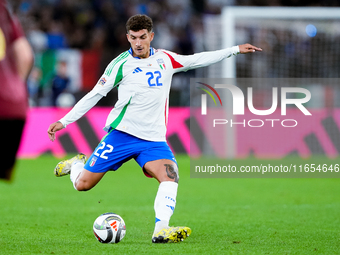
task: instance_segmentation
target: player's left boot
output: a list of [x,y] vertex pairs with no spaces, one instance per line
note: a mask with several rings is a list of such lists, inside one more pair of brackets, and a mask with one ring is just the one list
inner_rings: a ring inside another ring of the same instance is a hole
[[70,174],[72,163],[77,160],[81,161],[85,164],[87,159],[86,155],[81,153],[72,158],[67,160],[64,160],[58,163],[54,170],[54,175],[58,177],[63,176]]
[[182,241],[188,237],[191,233],[191,229],[188,227],[170,227],[168,228],[164,228],[152,237],[152,242],[155,243],[176,243]]

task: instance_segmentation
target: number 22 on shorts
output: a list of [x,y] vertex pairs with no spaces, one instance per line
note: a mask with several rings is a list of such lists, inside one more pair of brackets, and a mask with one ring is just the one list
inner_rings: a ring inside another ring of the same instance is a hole
[[[108,144],[107,144],[104,142],[102,142],[98,147],[94,153],[95,156],[105,159],[108,159],[108,156],[104,155],[107,153],[111,153],[113,151],[114,147],[112,145]],[[103,150],[106,146],[108,148],[104,150]]]

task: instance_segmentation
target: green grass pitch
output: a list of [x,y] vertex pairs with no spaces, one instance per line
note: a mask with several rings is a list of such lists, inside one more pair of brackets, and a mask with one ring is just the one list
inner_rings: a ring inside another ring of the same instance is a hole
[[[151,244],[151,237],[154,225],[154,214],[153,205],[158,186],[157,180],[146,178],[134,160],[129,162],[116,172],[109,172],[95,188],[86,192],[78,192],[74,190],[68,177],[55,178],[53,174],[53,169],[60,159],[48,155],[35,159],[23,159],[18,161],[13,183],[0,182],[0,254],[222,254],[340,254],[340,179],[273,179],[269,178],[217,179],[190,179],[189,166],[189,158],[185,156],[177,156],[180,169],[180,178],[176,209],[171,221],[171,225],[185,225],[192,228],[192,235],[184,242],[176,244]],[[96,217],[105,212],[115,212],[124,218],[127,228],[127,234],[119,244],[101,244],[95,238],[92,232],[92,225]],[[297,165],[302,159],[292,159]],[[327,163],[329,159],[323,158],[321,163]],[[255,159],[247,159],[248,166]]]

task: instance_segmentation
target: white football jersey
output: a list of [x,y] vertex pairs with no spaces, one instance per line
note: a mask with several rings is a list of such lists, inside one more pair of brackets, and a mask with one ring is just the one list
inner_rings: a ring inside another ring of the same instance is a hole
[[170,88],[173,74],[179,72],[210,65],[231,56],[239,53],[238,45],[224,50],[205,52],[185,56],[176,54],[165,50],[156,50],[150,47],[150,56],[145,59],[141,59],[133,57],[131,49],[121,54],[108,65],[103,74],[91,92],[78,102],[76,106],[61,120],[64,126],[75,121],[95,105],[102,96],[106,96],[111,89],[117,87],[118,91],[118,100],[108,116],[104,128],[106,131],[116,129],[125,132],[142,139],[153,141],[166,141],[166,128],[168,116],[169,96]]

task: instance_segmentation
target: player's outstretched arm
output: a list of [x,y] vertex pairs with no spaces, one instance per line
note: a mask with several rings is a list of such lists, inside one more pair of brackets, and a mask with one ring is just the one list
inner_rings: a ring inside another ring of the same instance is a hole
[[239,45],[239,47],[240,53],[244,54],[248,53],[252,53],[256,51],[262,51],[262,49],[247,43],[248,44]]
[[48,131],[49,139],[52,141],[54,141],[56,137],[56,135],[55,137],[56,132],[64,128],[63,124],[62,123],[58,121],[59,122],[52,123],[49,127],[47,133]]
[[56,139],[56,132],[66,127],[67,125],[72,123],[76,121],[80,118],[86,113],[94,106],[96,105],[99,100],[104,96],[98,93],[97,93],[95,88],[93,89],[82,98],[63,118],[56,122],[51,124],[47,130],[49,137],[50,140],[53,141]]

